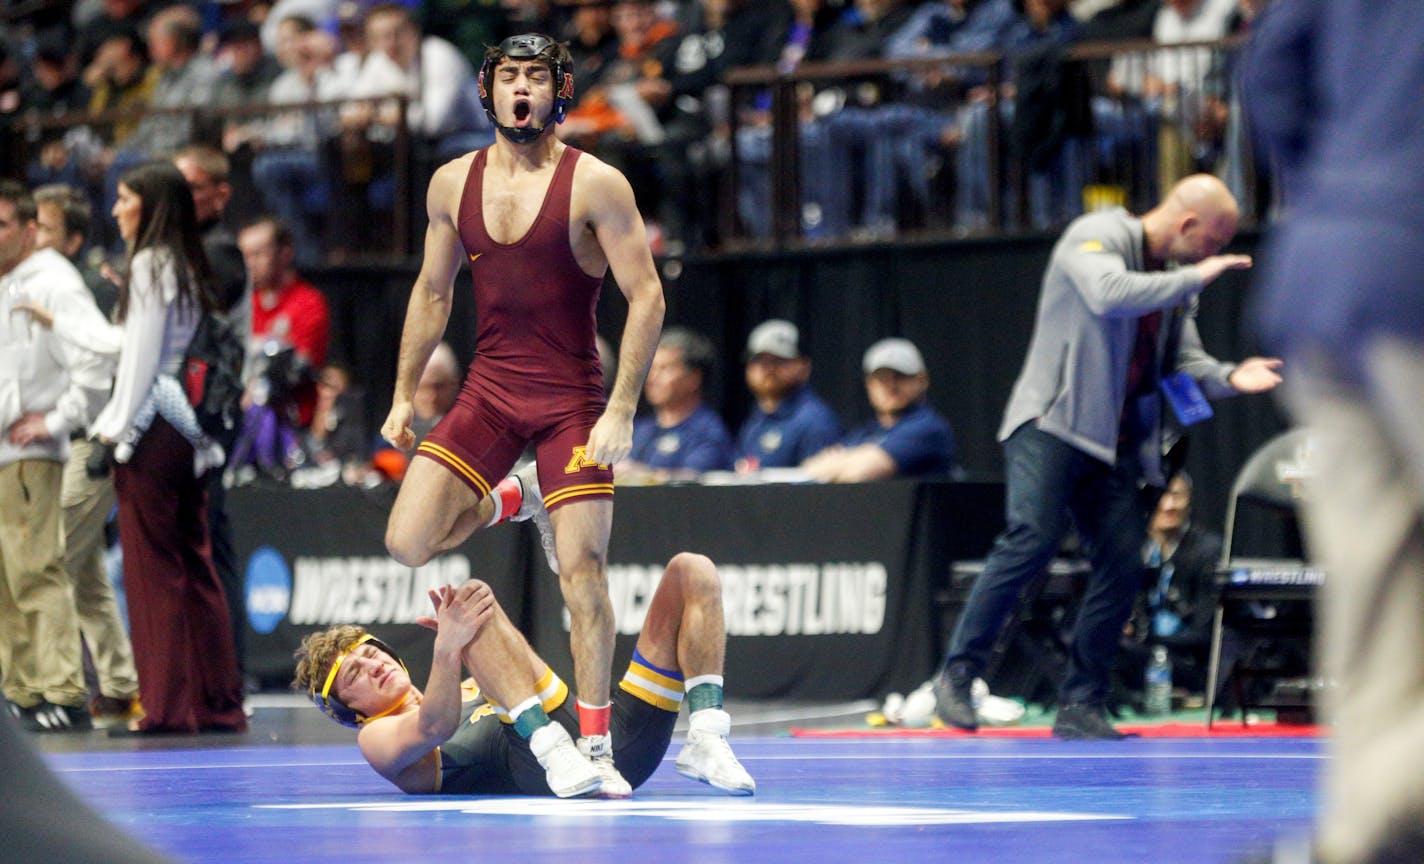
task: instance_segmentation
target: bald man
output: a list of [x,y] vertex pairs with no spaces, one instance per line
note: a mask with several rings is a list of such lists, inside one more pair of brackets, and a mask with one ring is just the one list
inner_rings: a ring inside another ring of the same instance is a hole
[[1122,209],[1085,215],[1073,221],[1055,246],[1043,280],[1031,345],[999,430],[1006,460],[1006,524],[970,594],[935,685],[938,715],[947,723],[973,732],[977,725],[969,687],[982,674],[999,633],[1022,592],[1049,563],[1072,519],[1091,554],[1092,571],[1076,622],[1053,731],[1060,738],[1109,740],[1124,737],[1106,721],[1110,673],[1139,579],[1148,503],[1139,492],[1139,482],[1164,487],[1163,455],[1169,434],[1164,412],[1177,414],[1176,429],[1207,416],[1206,399],[1270,390],[1280,382],[1280,360],[1254,357],[1235,364],[1221,362],[1204,352],[1193,320],[1198,295],[1225,271],[1251,267],[1249,256],[1218,254],[1235,234],[1239,213],[1235,199],[1216,177],[1196,174],[1179,182],[1159,205],[1139,219]]

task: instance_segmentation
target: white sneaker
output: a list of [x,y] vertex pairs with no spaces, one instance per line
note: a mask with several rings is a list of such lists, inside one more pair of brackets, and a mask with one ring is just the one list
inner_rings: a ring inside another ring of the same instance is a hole
[[551,722],[535,731],[529,738],[529,745],[538,762],[546,770],[546,781],[555,795],[561,798],[577,797],[595,792],[599,789],[601,777],[593,764],[581,754],[567,731],[559,724]]
[[578,751],[592,763],[600,778],[601,784],[598,790],[598,798],[629,798],[633,795],[631,786],[621,775],[615,766],[610,735],[579,737],[578,742]]
[[691,726],[686,742],[675,760],[675,768],[682,775],[705,783],[734,795],[754,795],[756,783],[736,758],[727,740],[730,729],[730,716],[720,709],[705,709],[692,715]]
[[521,505],[516,513],[508,517],[509,521],[520,522],[532,519],[537,529],[542,547],[551,571],[557,575],[559,568],[553,530],[549,514],[544,504],[538,481],[537,463],[533,462],[511,475],[520,482],[522,493]]

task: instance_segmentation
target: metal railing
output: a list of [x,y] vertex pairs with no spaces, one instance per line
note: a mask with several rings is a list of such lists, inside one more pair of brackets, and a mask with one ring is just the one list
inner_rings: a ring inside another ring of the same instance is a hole
[[[920,59],[806,63],[790,73],[768,66],[733,69],[725,78],[731,106],[721,133],[729,137],[730,166],[712,178],[719,243],[728,250],[748,247],[782,249],[806,243],[831,244],[865,239],[864,225],[840,212],[843,233],[815,229],[807,215],[830,187],[850,201],[866,200],[867,150],[898,133],[874,127],[877,115],[922,121],[923,162],[895,163],[893,183],[904,183],[904,171],[933,173],[931,181],[914,175],[920,211],[869,234],[870,239],[907,236],[952,237],[1053,230],[1081,210],[1118,203],[1140,212],[1151,206],[1173,178],[1193,170],[1222,170],[1242,199],[1243,225],[1251,225],[1266,206],[1241,130],[1239,106],[1231,99],[1229,74],[1239,39],[1163,46],[1149,41],[1079,44],[1051,57],[1026,93],[1024,69],[1015,76],[1002,54],[982,53]],[[385,101],[364,99],[292,104],[79,113],[54,117],[22,116],[11,125],[12,175],[34,164],[42,146],[83,127],[111,146],[114,128],[154,116],[181,115],[191,119],[194,141],[221,147],[225,128],[298,112],[335,114],[347,105]],[[392,198],[389,242],[358,250],[359,256],[404,259],[418,252],[424,184],[433,169],[424,139],[408,130],[406,97],[388,97],[398,105],[398,118],[368,135],[389,153]],[[856,112],[869,129],[859,141],[843,146],[822,133]],[[1070,125],[1057,130],[1060,150],[1038,146],[1031,120]],[[805,159],[823,159],[829,151],[844,172],[819,173],[807,189]],[[770,143],[755,165],[741,145],[757,135]],[[103,182],[101,166],[85,171],[88,183]],[[1040,196],[1051,193],[1056,207],[1045,211]],[[934,140],[934,124],[943,121],[944,141]],[[750,224],[748,207],[762,224]]]
[[[43,166],[40,174],[77,178],[97,201],[113,191],[102,188],[113,180],[106,176],[115,153],[124,149],[132,128],[117,136],[116,131],[151,118],[175,117],[189,121],[191,129],[189,144],[205,144],[224,151],[224,132],[237,125],[300,115],[311,119],[313,125],[329,127],[317,146],[332,145],[341,135],[362,136],[368,144],[389,148],[393,202],[388,215],[391,227],[388,246],[363,250],[361,257],[387,259],[408,257],[416,247],[413,204],[424,180],[418,176],[417,137],[411,133],[407,120],[410,98],[401,94],[386,97],[240,106],[124,109],[45,116],[34,114],[20,116],[10,128],[10,165],[5,173],[26,175],[34,172],[44,149],[57,143],[65,149],[63,160],[73,160],[61,173],[54,164]],[[340,131],[338,122],[329,119],[348,106],[388,106],[388,121],[377,121],[362,129]],[[232,184],[253,184],[241,160],[235,160]],[[147,158],[166,158],[171,153],[144,153]],[[296,149],[293,145],[283,144],[270,149]]]
[[[786,247],[808,242],[806,213],[814,204],[804,188],[803,164],[811,147],[846,147],[822,134],[815,145],[803,141],[821,125],[832,129],[847,108],[873,112],[898,106],[942,117],[945,128],[963,136],[965,125],[979,124],[974,142],[962,140],[935,147],[940,167],[942,186],[983,185],[982,213],[962,214],[943,195],[930,202],[937,210],[917,230],[932,236],[984,235],[1057,229],[1075,211],[1120,203],[1140,212],[1151,206],[1174,180],[1198,170],[1231,173],[1243,210],[1243,224],[1250,225],[1266,207],[1230,88],[1230,70],[1242,39],[1164,45],[1148,41],[1075,44],[1048,58],[1059,81],[1044,89],[1040,65],[1035,97],[1060,100],[1047,106],[1056,123],[1078,124],[1064,134],[1073,151],[1046,171],[1028,163],[1024,151],[1032,149],[1031,128],[1012,120],[1023,117],[1025,101],[1018,76],[1007,74],[1015,61],[992,52],[925,59],[806,63],[790,73],[771,66],[739,68],[726,77],[733,105],[748,106],[758,92],[771,101],[763,122],[770,126],[769,189],[761,193],[770,210],[770,225],[759,238],[736,210],[746,180],[738,131],[744,124],[736,109],[731,112],[733,165],[729,194],[721,197],[720,232],[735,245]],[[1041,220],[1034,211],[1034,185],[1046,172],[1082,178],[1072,191],[1077,205]],[[817,96],[835,88],[851,95],[834,111],[822,113],[808,106]],[[836,183],[863,184],[864,176],[834,176]],[[818,243],[855,240],[854,229],[848,236],[819,238]],[[916,87],[912,82],[937,80],[951,85]],[[867,89],[871,98],[857,106],[855,93]],[[977,144],[979,155],[955,152]],[[864,152],[851,155],[864,165]]]

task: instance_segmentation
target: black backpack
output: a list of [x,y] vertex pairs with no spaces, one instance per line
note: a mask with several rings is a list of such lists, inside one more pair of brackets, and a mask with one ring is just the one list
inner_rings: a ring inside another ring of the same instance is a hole
[[220,440],[229,439],[239,430],[242,419],[241,399],[244,389],[242,378],[244,351],[242,340],[226,320],[212,313],[203,313],[185,355],[182,377],[185,390],[201,427],[211,436]]

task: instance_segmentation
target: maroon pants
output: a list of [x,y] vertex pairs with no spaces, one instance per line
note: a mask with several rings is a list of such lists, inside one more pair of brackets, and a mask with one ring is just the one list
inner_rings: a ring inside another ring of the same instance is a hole
[[193,475],[193,447],[159,416],[139,442],[129,463],[115,467],[115,484],[129,620],[142,706],[146,715],[140,727],[146,731],[195,732],[206,729],[241,730],[247,727],[242,705],[242,685],[225,595],[212,565],[206,515],[206,483]]

